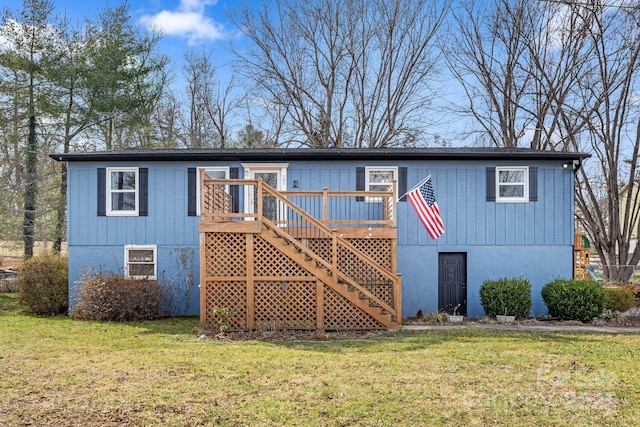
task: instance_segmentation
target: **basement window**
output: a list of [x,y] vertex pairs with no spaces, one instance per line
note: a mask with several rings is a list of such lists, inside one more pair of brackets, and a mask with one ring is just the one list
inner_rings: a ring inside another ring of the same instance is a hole
[[125,276],[134,279],[144,279],[155,280],[157,276],[157,247],[154,245],[126,245],[124,257],[125,259]]

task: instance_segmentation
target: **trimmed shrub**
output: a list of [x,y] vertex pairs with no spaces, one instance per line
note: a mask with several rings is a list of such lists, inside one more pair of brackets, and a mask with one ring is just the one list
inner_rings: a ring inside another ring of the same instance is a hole
[[53,316],[66,313],[68,306],[68,267],[67,258],[52,252],[45,252],[24,261],[18,272],[16,283],[17,302],[29,313],[42,316]]
[[584,322],[589,321],[596,317],[600,317],[605,309],[607,297],[603,287],[598,283],[594,281],[580,280],[556,279],[546,284],[541,291],[542,297],[548,309],[550,315],[556,317],[566,320],[578,320]]
[[77,298],[72,306],[71,313],[72,317],[83,320],[114,321],[132,321],[157,319],[160,315],[160,305],[163,295],[160,283],[156,280],[138,279],[133,279],[114,274],[100,272],[84,279],[77,292]]
[[532,303],[531,294],[531,285],[527,279],[517,278],[501,278],[496,280],[488,280],[484,282],[480,289],[480,300],[486,315],[494,318],[498,315],[507,315],[514,316],[518,319],[523,319],[528,317],[530,313]]
[[635,296],[632,290],[627,288],[605,288],[605,292],[607,297],[607,301],[606,308],[612,311],[616,312],[623,313],[627,311],[633,307],[635,303]]

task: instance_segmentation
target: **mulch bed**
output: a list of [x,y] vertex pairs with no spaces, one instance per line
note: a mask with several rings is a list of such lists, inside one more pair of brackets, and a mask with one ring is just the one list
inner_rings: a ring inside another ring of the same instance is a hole
[[[263,341],[270,342],[293,341],[325,341],[345,339],[354,339],[376,337],[388,331],[384,330],[354,330],[330,331],[308,330],[265,330],[261,331],[227,331],[223,333],[203,333],[200,337],[220,341]],[[593,323],[584,323],[577,321],[563,321],[558,319],[532,318],[515,322],[514,325],[545,326],[593,326]],[[640,327],[640,315],[619,317],[618,319],[600,320],[594,325],[606,327]],[[403,325],[412,325],[449,326],[453,324],[443,321],[434,321],[419,317],[408,317],[403,320]],[[488,318],[471,318],[465,320],[463,325],[497,324],[495,320]]]
[[[593,322],[585,323],[573,320],[565,320],[550,318],[533,318],[516,321],[514,325],[547,326],[591,326],[614,327],[640,327],[640,310],[636,309],[630,314],[611,319],[599,319],[594,324]],[[406,317],[403,323],[405,325],[451,325],[453,324],[441,319],[436,321],[429,318],[419,317]],[[465,319],[463,324],[471,325],[476,324],[497,324],[496,320],[484,317],[485,318],[473,318]]]

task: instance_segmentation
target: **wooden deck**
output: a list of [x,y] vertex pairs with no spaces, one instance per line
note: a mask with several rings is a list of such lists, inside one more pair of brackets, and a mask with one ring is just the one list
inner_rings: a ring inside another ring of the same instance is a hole
[[381,192],[331,192],[325,189],[318,192],[277,192],[259,180],[214,180],[201,177],[201,219],[199,229],[201,236],[201,320],[215,327],[221,319],[220,311],[232,314],[227,321],[232,329],[377,329],[398,326],[401,319],[401,277],[397,273],[397,232],[395,226],[395,191]]

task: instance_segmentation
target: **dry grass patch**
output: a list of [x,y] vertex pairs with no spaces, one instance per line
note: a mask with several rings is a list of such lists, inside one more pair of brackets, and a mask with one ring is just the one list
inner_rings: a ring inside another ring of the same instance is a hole
[[416,333],[400,332],[360,338],[325,341],[217,341],[199,338],[197,319],[188,318],[126,324],[75,321],[67,318],[43,319],[21,315],[6,308],[0,318],[0,425],[16,426],[29,425],[71,426],[92,425],[302,425],[352,426],[433,425],[635,425],[640,414],[639,335],[603,335],[475,330],[447,330]]

